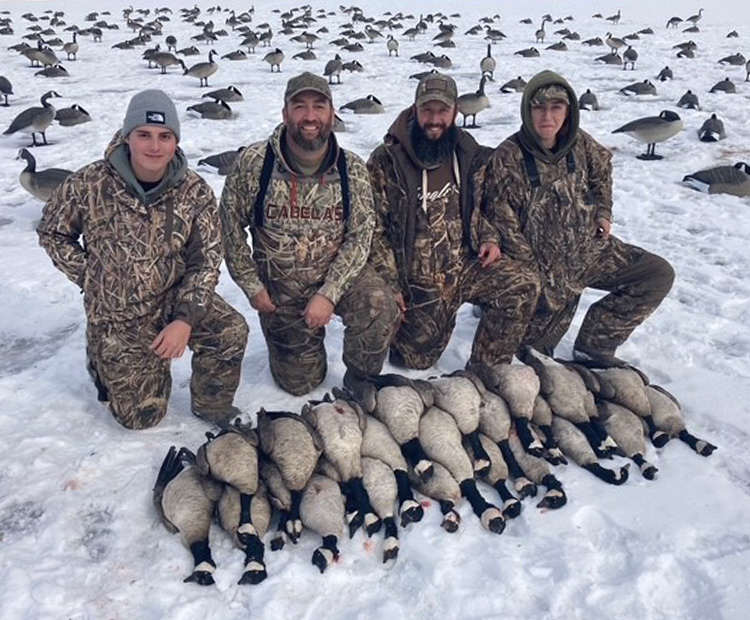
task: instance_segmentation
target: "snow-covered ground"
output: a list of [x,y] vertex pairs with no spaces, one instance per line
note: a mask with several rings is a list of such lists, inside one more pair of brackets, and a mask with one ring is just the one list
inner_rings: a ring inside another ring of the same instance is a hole
[[[217,585],[208,589],[181,582],[192,566],[188,551],[159,523],[151,504],[151,491],[159,465],[170,444],[198,447],[208,427],[189,413],[189,358],[173,364],[175,386],[167,418],[155,429],[133,433],[118,426],[97,401],[84,367],[84,322],[80,295],[38,246],[35,228],[42,206],[19,186],[16,151],[29,143],[26,135],[1,136],[0,147],[0,619],[67,619],[412,618],[600,619],[611,618],[740,620],[748,617],[750,591],[750,201],[729,196],[704,196],[679,184],[683,175],[716,164],[750,160],[750,90],[743,67],[721,67],[716,61],[737,51],[750,55],[750,15],[743,0],[706,3],[699,34],[664,28],[669,17],[698,13],[698,3],[589,1],[471,2],[373,0],[359,6],[377,19],[386,11],[420,14],[443,10],[458,27],[457,48],[447,50],[461,93],[476,90],[486,41],[462,34],[486,15],[501,14],[498,26],[508,38],[492,47],[498,62],[495,81],[487,86],[492,106],[478,116],[477,140],[494,146],[518,127],[520,95],[500,95],[499,84],[549,68],[564,74],[579,93],[589,87],[600,97],[601,111],[582,113],[582,127],[614,151],[615,234],[669,258],[678,273],[674,288],[661,307],[619,352],[680,398],[691,430],[720,448],[706,460],[678,441],[646,455],[660,470],[656,481],[645,481],[635,470],[624,487],[609,487],[574,465],[557,469],[570,501],[562,510],[541,512],[530,499],[500,537],[483,530],[465,504],[461,529],[451,536],[439,527],[441,515],[433,503],[422,522],[401,531],[401,555],[393,565],[381,565],[379,537],[368,540],[361,533],[341,544],[341,561],[321,576],[309,560],[317,537],[305,534],[299,544],[267,555],[269,579],[257,586],[237,586],[243,556],[218,529],[212,539]],[[335,0],[314,3],[335,12],[314,27],[328,26],[312,62],[290,59],[304,47],[276,34],[274,41],[287,55],[280,74],[271,74],[261,47],[244,62],[221,61],[210,88],[235,84],[245,95],[232,121],[203,121],[184,109],[208,90],[174,68],[163,77],[141,60],[142,48],[123,52],[110,46],[132,36],[121,18],[122,2],[0,2],[13,20],[14,36],[1,36],[0,73],[10,79],[16,93],[0,112],[0,128],[52,87],[62,95],[57,107],[80,103],[95,120],[74,128],[51,126],[48,147],[33,149],[39,167],[77,168],[101,156],[133,93],[147,87],[162,87],[175,99],[182,120],[182,146],[194,168],[201,157],[264,138],[280,120],[285,80],[303,70],[321,71],[336,49],[329,44],[347,18]],[[366,158],[397,114],[411,103],[416,82],[409,75],[429,68],[408,58],[433,47],[434,25],[413,43],[401,36],[400,57],[388,57],[384,41],[365,45],[365,53],[342,55],[363,62],[365,73],[345,74],[333,94],[338,105],[373,92],[388,112],[379,116],[343,115],[350,131],[339,135],[341,143]],[[6,49],[28,32],[22,13],[64,9],[67,23],[83,26],[86,13],[107,7],[121,30],[107,30],[100,44],[81,36],[78,61],[66,63],[70,78],[50,79],[35,75],[26,59]],[[250,318],[251,335],[236,403],[250,416],[260,407],[298,411],[306,400],[285,395],[271,383],[264,343],[254,312],[225,272],[218,291]],[[619,37],[651,26],[655,33],[633,43],[640,56],[634,72],[593,63],[606,49],[569,42],[569,52],[546,51],[560,25],[550,24],[540,58],[525,59],[512,53],[535,44],[533,34],[547,11],[586,39],[611,32]],[[642,145],[612,130],[631,120],[671,109],[688,88],[699,94],[702,111],[680,111],[686,130],[658,147],[662,162],[636,160]],[[429,375],[464,366],[477,320],[465,306],[449,348]],[[329,377],[312,396],[319,397],[342,380],[341,323],[328,330]],[[198,29],[180,20],[175,0],[148,0],[135,5],[176,9],[163,29],[185,47]],[[654,77],[665,64],[673,68],[675,80],[657,84],[658,95],[627,98],[617,92],[623,85]],[[696,130],[712,112],[724,120],[729,137],[716,145],[699,143]],[[279,13],[292,3],[256,1],[254,25],[266,21],[279,31]],[[708,94],[711,85],[728,75],[737,85],[737,95]],[[699,45],[694,59],[677,59],[672,45],[692,39]],[[222,55],[238,48],[238,35],[231,33],[214,46]],[[205,176],[219,195],[224,179],[206,169]],[[620,8],[623,17],[617,26],[591,15],[612,15]],[[220,6],[244,11],[251,4],[228,0]],[[198,44],[202,56],[185,59],[188,66],[205,58],[209,46]],[[558,352],[568,356],[573,340],[569,333]],[[212,15],[218,29],[229,13]],[[740,38],[725,38],[735,28]]]

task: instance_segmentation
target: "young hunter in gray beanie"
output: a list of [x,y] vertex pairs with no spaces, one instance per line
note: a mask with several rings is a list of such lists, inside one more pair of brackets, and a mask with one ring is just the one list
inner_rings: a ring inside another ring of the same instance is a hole
[[175,135],[178,143],[180,139],[180,124],[175,105],[166,93],[157,89],[150,89],[139,92],[131,98],[123,123],[122,134],[126,138],[133,129],[145,125],[164,127],[172,131]]

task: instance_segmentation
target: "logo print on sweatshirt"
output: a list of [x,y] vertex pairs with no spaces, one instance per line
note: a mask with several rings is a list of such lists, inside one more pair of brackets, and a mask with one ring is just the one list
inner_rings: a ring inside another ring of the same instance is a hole
[[163,125],[166,123],[165,114],[161,112],[153,111],[146,111],[146,124],[159,124]]

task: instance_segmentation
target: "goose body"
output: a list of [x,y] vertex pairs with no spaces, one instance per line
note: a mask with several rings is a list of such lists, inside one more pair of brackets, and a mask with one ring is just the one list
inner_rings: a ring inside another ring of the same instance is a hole
[[666,110],[657,116],[640,118],[630,122],[616,129],[611,133],[624,133],[648,145],[646,153],[638,156],[639,159],[661,159],[662,157],[655,154],[655,145],[673,137],[683,129],[683,122],[676,113]]
[[[551,471],[545,460],[531,455],[525,451],[517,437],[513,435],[509,438],[509,449],[511,457],[515,460],[519,469],[522,473],[527,484],[533,487],[532,495],[536,495],[538,485],[546,486],[547,490],[537,505],[539,509],[559,509],[567,503],[567,497],[563,489],[562,484]],[[559,462],[567,463],[566,459]],[[515,484],[518,485],[518,477]]]
[[8,95],[13,95],[13,88],[11,83],[8,78],[4,76],[0,76],[0,95],[2,95],[5,101],[1,104],[4,108],[9,106],[8,99]]
[[655,86],[647,79],[640,82],[636,82],[620,89],[620,92],[626,95],[634,95],[638,96],[645,95],[656,95],[657,93]]
[[543,43],[546,35],[545,24],[547,21],[551,21],[551,19],[548,19],[546,15],[542,20],[540,28],[535,31],[535,43]]
[[701,110],[698,96],[690,90],[687,90],[681,97],[678,101],[677,106],[684,109],[690,109]]
[[334,58],[326,63],[324,70],[323,76],[328,78],[329,84],[333,84],[333,77],[335,76],[337,79],[337,83],[341,83],[340,75],[342,70],[343,64],[342,60],[339,54],[336,54]]
[[245,148],[241,147],[235,150],[226,151],[205,157],[198,161],[198,166],[203,165],[215,168],[217,173],[222,176],[225,176],[230,170],[240,152]]
[[284,54],[279,48],[275,48],[275,50],[266,54],[263,60],[269,64],[273,73],[275,66],[280,73],[280,66],[284,59]]
[[613,52],[627,46],[627,42],[621,38],[615,37],[610,33],[608,32],[605,39],[605,43]]
[[494,79],[494,73],[497,64],[495,58],[492,57],[491,50],[491,44],[487,44],[487,54],[480,62],[480,69],[481,73],[489,75],[490,79]]
[[539,57],[540,53],[537,48],[533,47],[529,47],[531,48],[526,48],[515,52],[514,55],[518,55],[527,58]]
[[629,63],[631,70],[635,70],[635,63],[638,58],[638,54],[636,50],[631,47],[633,46],[629,46],[623,53],[623,70],[627,69]]
[[458,96],[456,103],[456,107],[463,117],[462,127],[467,127],[466,121],[468,117],[472,117],[472,124],[467,126],[473,128],[477,127],[476,122],[476,115],[483,110],[491,106],[489,99],[485,93],[485,84],[488,76],[483,75],[480,80],[479,89],[474,93],[469,93]]
[[682,413],[680,404],[675,397],[662,387],[654,385],[650,385],[645,388],[656,426],[667,435],[669,439],[677,437],[688,445],[697,453],[703,456],[710,456],[717,447],[707,441],[700,439],[688,432]]
[[709,93],[724,92],[730,94],[736,93],[736,86],[728,77],[718,82],[710,89]]
[[565,42],[561,41],[554,44],[548,45],[545,49],[552,51],[568,51],[568,48]]
[[383,549],[383,563],[397,558],[399,549],[397,525],[395,519],[394,508],[398,493],[398,489],[394,472],[387,464],[380,460],[367,457],[362,457],[363,483],[376,513],[382,521],[385,529],[385,537]]
[[665,66],[659,73],[657,76],[657,79],[662,82],[673,79],[673,71],[668,67],[670,66]]
[[343,105],[338,109],[343,110],[350,110],[356,114],[380,114],[386,112],[382,104],[374,95],[371,94],[366,97],[354,100]]
[[622,65],[622,57],[615,50],[609,53],[598,57],[594,61],[608,65],[618,66]]
[[[503,516],[506,520],[517,517],[521,511],[521,502],[513,496],[506,486],[509,470],[499,446],[488,437],[480,433],[479,441],[483,451],[489,455],[491,466],[483,475],[483,479],[495,488],[503,501],[501,509]],[[467,444],[465,447],[474,464],[476,470],[476,455],[471,447]]]
[[587,89],[586,92],[581,95],[579,99],[579,108],[582,110],[588,110],[592,111],[599,110],[599,105],[598,100],[595,94],[589,89]]
[[517,92],[522,93],[525,89],[527,83],[520,75],[516,78],[510,80],[501,86],[499,90],[504,93],[508,93]]
[[154,63],[160,70],[161,74],[166,74],[167,67],[177,65],[181,66],[184,74],[186,68],[183,60],[178,58],[172,52],[156,52],[149,57],[149,61]]
[[54,191],[72,172],[70,170],[55,168],[37,171],[35,159],[31,153],[24,147],[18,151],[17,159],[24,159],[26,162],[26,166],[19,176],[19,180],[22,187],[32,195],[41,201],[46,202],[50,198]]
[[713,113],[711,117],[706,120],[698,131],[699,140],[703,142],[716,142],[726,138],[726,134],[723,122]]
[[732,55],[724,57],[717,62],[720,64],[724,64],[732,66],[741,66],[746,64],[747,60],[742,53],[739,52]]
[[208,78],[218,70],[218,64],[212,59],[218,53],[213,49],[208,53],[208,62],[200,62],[193,65],[189,68],[185,69],[183,74],[189,76],[198,78],[201,87],[208,86]]
[[312,562],[322,573],[339,558],[338,542],[344,530],[344,501],[337,482],[320,474],[313,474],[303,492],[300,505],[300,514],[304,526],[318,533],[323,538],[323,544],[314,551],[312,558]]
[[399,44],[398,40],[395,39],[392,35],[388,35],[386,44],[389,55],[394,54],[398,57]]
[[209,102],[203,102],[186,107],[187,111],[193,111],[201,115],[201,118],[215,120],[226,120],[232,118],[232,109],[227,103],[219,99]]
[[36,72],[35,71],[35,75],[40,76],[51,78],[62,77],[70,77],[68,72],[61,64],[57,64],[52,66],[48,66]]
[[639,468],[644,478],[650,480],[654,479],[658,469],[645,459],[646,445],[644,439],[643,424],[638,416],[623,406],[607,401],[601,401],[598,406],[601,418],[608,432],[627,457],[634,461]]
[[438,462],[434,462],[434,474],[427,481],[410,472],[410,479],[416,490],[422,494],[438,501],[444,517],[441,525],[448,533],[456,533],[462,518],[454,508],[461,502],[462,494],[458,483],[448,470]]
[[214,583],[213,574],[216,568],[209,546],[209,532],[215,504],[221,493],[221,486],[208,478],[201,476],[193,465],[196,457],[184,447],[178,452],[173,445],[169,450],[161,466],[153,492],[153,502],[157,513],[169,531],[175,533],[179,532],[184,544],[190,551],[194,559],[194,571],[184,580],[202,585],[210,585]]
[[79,45],[77,42],[77,33],[73,31],[73,40],[64,44],[62,49],[67,55],[67,60],[77,60],[77,53],[79,50]]
[[733,166],[720,166],[700,171],[687,175],[683,179],[683,183],[694,189],[711,194],[728,194],[743,197],[750,196],[750,166],[743,162],[739,162]]
[[8,128],[4,131],[4,135],[9,135],[18,132],[30,133],[32,137],[32,146],[37,146],[36,135],[38,132],[41,136],[44,145],[48,144],[46,137],[46,130],[53,121],[55,116],[56,111],[53,105],[48,100],[53,97],[62,97],[57,92],[50,90],[41,97],[41,107],[36,107],[28,108],[15,117]]

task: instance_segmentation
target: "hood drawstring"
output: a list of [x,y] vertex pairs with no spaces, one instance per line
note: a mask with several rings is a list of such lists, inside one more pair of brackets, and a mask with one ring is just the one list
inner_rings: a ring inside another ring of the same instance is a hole
[[[428,212],[427,211],[428,181],[428,170],[422,167],[422,202],[421,206],[424,213]],[[455,149],[452,155],[452,169],[456,185],[459,191],[461,187],[461,178],[458,158]]]

